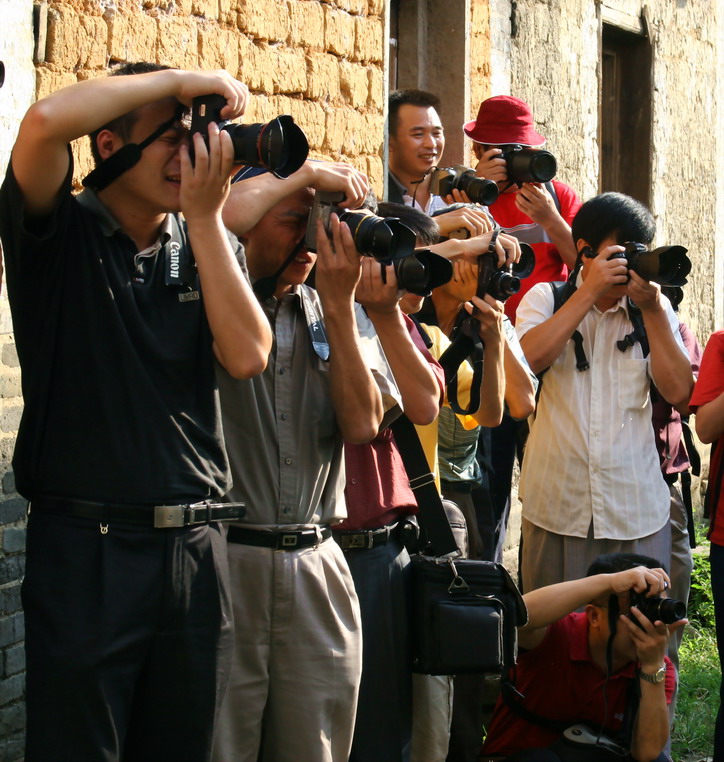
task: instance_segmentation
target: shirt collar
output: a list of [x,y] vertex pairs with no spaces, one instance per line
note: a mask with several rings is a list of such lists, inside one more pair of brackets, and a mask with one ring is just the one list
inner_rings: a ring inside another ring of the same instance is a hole
[[97,219],[105,236],[109,237],[122,230],[120,225],[107,208],[103,205],[98,196],[93,190],[86,188],[77,197],[77,201],[88,211],[94,215]]
[[[123,232],[120,224],[92,189],[86,187],[77,197],[77,201],[88,211],[95,216],[98,221],[105,236],[110,237],[119,232]],[[172,231],[171,214],[166,214],[161,227],[157,244],[149,248],[154,248],[157,250],[164,246],[172,237]]]

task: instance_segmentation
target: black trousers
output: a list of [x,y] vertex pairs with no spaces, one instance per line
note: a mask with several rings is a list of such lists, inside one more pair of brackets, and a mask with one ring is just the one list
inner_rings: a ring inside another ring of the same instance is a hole
[[411,703],[412,681],[412,663],[409,639],[410,563],[408,554],[397,538],[391,538],[388,544],[372,549],[347,551],[345,555],[354,581],[360,604],[363,640],[362,672],[352,750],[349,758],[350,762],[405,762],[409,760],[412,716]]
[[103,533],[99,524],[91,520],[31,513],[28,521],[26,571],[22,594],[26,620],[27,700],[26,762],[98,762],[135,761],[202,762],[210,758],[216,712],[223,696],[233,636],[226,556],[226,540],[217,524],[165,530],[113,524]]

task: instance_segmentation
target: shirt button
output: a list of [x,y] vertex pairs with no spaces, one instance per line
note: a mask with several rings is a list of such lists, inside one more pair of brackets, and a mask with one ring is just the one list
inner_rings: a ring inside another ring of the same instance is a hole
[[284,374],[285,370],[282,366],[279,370],[279,374],[282,375]]
[[592,433],[592,437],[597,438],[599,434],[599,432],[597,431],[593,431]]
[[280,416],[281,420],[286,421],[288,417],[286,413],[282,413]]
[[292,464],[292,459],[290,458],[285,458],[285,463],[288,465]]
[[351,480],[351,484],[356,484],[356,478],[352,478]]

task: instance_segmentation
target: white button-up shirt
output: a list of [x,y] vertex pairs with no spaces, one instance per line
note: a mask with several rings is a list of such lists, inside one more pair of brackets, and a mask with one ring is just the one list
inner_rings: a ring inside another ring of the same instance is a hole
[[[590,368],[585,371],[577,371],[573,340],[568,341],[561,355],[553,362],[543,378],[541,394],[525,452],[519,490],[523,505],[523,516],[532,523],[556,534],[586,538],[592,522],[594,537],[621,540],[639,539],[660,530],[669,519],[669,490],[662,477],[653,432],[649,391],[651,382],[650,363],[638,342],[622,353],[615,343],[633,330],[623,298],[604,314],[593,306],[578,327]],[[519,338],[553,315],[553,295],[550,286],[542,282],[529,291],[518,307],[516,327]],[[664,300],[670,327],[682,352],[686,353],[678,329],[678,320],[668,300]]]

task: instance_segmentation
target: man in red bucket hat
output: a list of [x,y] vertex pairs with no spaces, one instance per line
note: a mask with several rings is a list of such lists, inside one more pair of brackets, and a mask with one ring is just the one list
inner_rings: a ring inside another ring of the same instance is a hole
[[497,183],[501,192],[497,201],[489,207],[493,217],[508,233],[533,246],[536,257],[536,266],[531,276],[523,280],[521,291],[506,301],[506,312],[514,323],[516,307],[524,294],[537,282],[565,280],[568,269],[575,265],[576,253],[570,233],[570,223],[581,204],[574,191],[564,184],[557,181],[546,183],[524,182],[520,185],[509,178],[505,156],[510,147],[539,148],[547,141],[535,130],[532,112],[525,102],[513,96],[498,95],[481,102],[476,120],[464,124],[464,133],[474,141],[473,150],[477,159],[476,174]]

